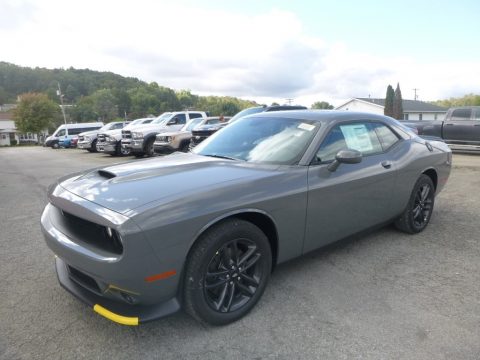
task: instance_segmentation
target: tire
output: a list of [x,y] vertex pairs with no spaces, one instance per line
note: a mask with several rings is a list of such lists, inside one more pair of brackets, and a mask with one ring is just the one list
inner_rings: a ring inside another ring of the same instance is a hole
[[51,147],[54,149],[58,149],[60,146],[59,147],[59,142],[56,142],[52,143]]
[[91,145],[91,152],[92,152],[96,153],[97,151],[96,147],[97,141],[98,140],[94,140]]
[[419,233],[425,229],[429,222],[433,211],[435,198],[435,187],[430,177],[424,174],[422,174],[417,181],[413,189],[407,206],[400,218],[395,221],[396,228],[404,232],[411,234]]
[[153,138],[148,140],[147,141],[145,147],[145,154],[150,157],[155,155],[154,148],[154,144],[155,138]]
[[186,312],[199,321],[215,325],[224,325],[235,321],[246,315],[255,305],[263,294],[269,278],[272,266],[272,256],[269,242],[265,234],[256,226],[249,222],[239,219],[233,218],[215,225],[204,233],[193,246],[186,261],[184,291],[184,300]]
[[134,156],[137,158],[141,158],[145,155],[142,151],[142,153],[134,153]]
[[130,155],[132,149],[124,147],[121,146],[121,142],[119,141],[117,145],[119,149],[118,152],[120,156],[126,156]]
[[189,148],[190,142],[188,141],[184,141],[181,145],[179,149],[179,151],[184,152],[189,152]]

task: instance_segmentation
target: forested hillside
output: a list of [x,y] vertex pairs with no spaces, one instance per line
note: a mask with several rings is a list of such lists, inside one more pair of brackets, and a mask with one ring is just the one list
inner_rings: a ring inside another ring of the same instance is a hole
[[151,115],[157,115],[165,111],[183,110],[189,108],[193,108],[208,111],[213,115],[223,114],[232,115],[244,108],[256,105],[255,101],[247,101],[232,97],[223,97],[211,96],[205,97],[194,95],[188,90],[181,90],[177,91],[154,83],[147,83],[136,78],[128,78],[109,72],[100,72],[87,69],[54,69],[21,67],[10,63],[0,62],[0,104],[16,102],[18,95],[29,92],[44,93],[55,102],[60,102],[57,92],[59,83],[64,96],[63,100],[66,105],[74,105],[67,107],[70,121],[88,121],[97,120],[108,121],[118,117],[122,118],[126,116],[131,119]]

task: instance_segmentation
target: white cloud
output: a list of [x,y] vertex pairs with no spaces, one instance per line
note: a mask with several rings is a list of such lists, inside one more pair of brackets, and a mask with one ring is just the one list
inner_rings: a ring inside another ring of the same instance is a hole
[[84,1],[75,3],[53,0],[33,3],[7,0],[0,5],[0,20],[6,20],[0,30],[4,49],[9,49],[1,60],[28,66],[87,68],[118,73],[178,89],[189,88],[195,93],[238,96],[268,103],[273,101],[282,102],[287,98],[294,98],[296,102],[309,105],[318,100],[326,100],[336,105],[348,97],[361,96],[383,97],[388,84],[400,83],[404,98],[413,98],[413,87],[420,89],[420,99],[428,100],[462,95],[469,92],[480,92],[478,64],[442,62],[437,51],[429,64],[417,63],[413,56],[387,57],[352,52],[345,44],[333,43],[307,34],[300,19],[294,14],[276,9],[253,16],[239,13],[168,4],[162,1],[138,0],[134,3],[117,1]]

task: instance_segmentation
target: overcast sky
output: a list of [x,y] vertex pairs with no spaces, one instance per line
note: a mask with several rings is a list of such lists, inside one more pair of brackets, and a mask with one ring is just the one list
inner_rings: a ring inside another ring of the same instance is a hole
[[480,31],[480,0],[434,1],[411,0],[391,1],[296,1],[238,0],[112,1],[0,0],[0,60],[23,66],[54,68],[86,68],[102,71],[110,71],[176,89],[189,89],[194,93],[204,95],[229,95],[266,103],[276,102],[284,103],[287,98],[307,106],[322,100],[337,105],[352,97],[384,97],[387,85],[400,83],[404,99],[413,99],[413,89],[418,88],[419,100],[434,100],[480,92],[480,47],[477,42]]

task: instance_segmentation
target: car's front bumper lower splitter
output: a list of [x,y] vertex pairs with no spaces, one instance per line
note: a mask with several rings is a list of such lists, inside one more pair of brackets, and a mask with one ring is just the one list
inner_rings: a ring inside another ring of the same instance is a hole
[[84,303],[93,308],[95,312],[104,317],[119,324],[133,326],[158,319],[172,314],[176,312],[180,309],[180,305],[177,299],[173,298],[165,302],[153,305],[133,305],[125,304],[102,297],[82,287],[70,279],[66,264],[61,258],[57,257],[55,259],[56,272],[61,286]]

